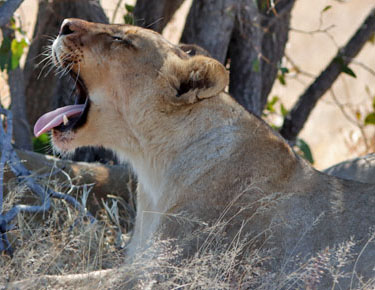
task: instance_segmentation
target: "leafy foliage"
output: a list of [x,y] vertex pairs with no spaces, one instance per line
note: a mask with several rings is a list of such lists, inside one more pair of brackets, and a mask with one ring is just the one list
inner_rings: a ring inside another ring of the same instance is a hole
[[297,153],[312,164],[314,163],[313,155],[309,146],[303,139],[299,138],[297,138],[296,143]]
[[23,54],[24,50],[28,45],[24,37],[20,40],[14,39],[11,42],[11,64],[10,69],[13,70],[19,66],[19,62]]
[[50,139],[48,134],[44,133],[38,137],[34,137],[32,141],[33,145],[33,151],[36,152],[44,154],[46,154],[50,153],[48,149],[51,145],[50,144]]
[[350,69],[341,56],[339,56],[337,57],[333,60],[341,66],[341,71],[346,74],[355,78],[356,78],[356,75],[352,69]]
[[267,102],[266,106],[266,110],[271,113],[272,113],[276,112],[275,108],[275,104],[280,101],[279,97],[278,96],[274,96],[271,100]]
[[[366,86],[366,90],[370,97],[371,95],[372,97],[372,111],[371,111],[365,116],[364,121],[364,125],[375,125],[375,94],[372,96],[370,89],[367,87]],[[360,116],[359,117],[360,119]]]
[[328,5],[321,11],[322,13],[327,11],[332,8],[332,5]]
[[261,71],[260,70],[260,62],[259,58],[258,58],[254,59],[254,60],[252,64],[252,71],[257,72]]
[[286,84],[285,76],[288,72],[289,74],[289,69],[285,67],[281,67],[280,66],[278,75],[277,77],[280,83],[285,86]]
[[375,112],[372,112],[370,113],[366,116],[364,121],[365,125],[369,125],[370,124],[375,125]]
[[134,15],[134,7],[133,5],[125,4],[125,8],[127,12],[124,16],[124,22],[125,24],[129,24],[133,25],[135,24]]
[[375,43],[375,31],[370,38],[369,41],[369,42],[374,45]]
[[10,27],[14,32],[13,35],[16,33],[20,35],[19,40],[15,37],[10,38],[5,36],[1,44],[0,51],[0,71],[8,70],[7,71],[16,69],[19,65],[20,60],[24,52],[24,49],[29,45],[28,41],[26,37],[26,33],[19,27],[17,27],[14,19],[12,19]]
[[11,41],[9,38],[5,37],[4,36],[0,49],[0,67],[1,71],[3,71],[10,67],[11,61]]

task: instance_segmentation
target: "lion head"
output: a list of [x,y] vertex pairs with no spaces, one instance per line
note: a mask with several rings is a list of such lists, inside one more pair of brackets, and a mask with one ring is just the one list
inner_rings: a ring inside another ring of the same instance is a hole
[[[183,50],[169,42],[156,32],[131,25],[108,25],[88,22],[78,19],[66,19],[63,23],[59,34],[52,46],[52,57],[55,65],[70,74],[75,82],[77,95],[75,104],[57,109],[42,116],[35,125],[34,132],[36,136],[51,130],[54,147],[60,152],[71,152],[81,146],[100,146],[134,155],[143,150],[145,145],[152,143],[153,129],[163,124],[178,122],[178,113],[200,101],[216,95],[228,85],[228,75],[225,69],[217,60],[201,55],[191,56]],[[172,127],[164,129],[172,131]]]

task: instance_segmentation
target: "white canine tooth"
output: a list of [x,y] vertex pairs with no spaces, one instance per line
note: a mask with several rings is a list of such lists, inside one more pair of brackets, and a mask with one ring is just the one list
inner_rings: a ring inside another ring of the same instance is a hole
[[63,124],[66,125],[67,125],[69,121],[66,115],[63,115]]

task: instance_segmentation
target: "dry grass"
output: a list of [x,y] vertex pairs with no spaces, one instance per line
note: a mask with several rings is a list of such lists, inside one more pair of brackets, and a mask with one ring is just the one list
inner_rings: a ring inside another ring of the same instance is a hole
[[[124,253],[119,249],[123,242],[119,238],[124,238],[124,235],[120,234],[118,227],[104,210],[99,213],[99,222],[92,223],[69,205],[64,200],[52,200],[52,210],[43,214],[20,214],[14,222],[16,228],[8,233],[15,253],[12,258],[4,254],[0,259],[0,284],[35,277],[41,275],[59,275],[81,273],[85,273],[95,270],[111,268],[124,262]],[[4,206],[5,210],[19,201],[23,188],[19,188],[7,195]]]
[[[356,281],[350,289],[375,289],[375,278],[370,281],[357,283],[360,279],[353,270],[348,271],[347,266],[359,256],[353,254],[355,240],[350,240],[331,249],[327,248],[308,260],[291,259],[287,262],[294,264],[292,273],[286,269],[276,273],[269,271],[267,267],[272,261],[272,250],[262,250],[257,247],[255,238],[240,232],[234,241],[223,242],[225,221],[216,223],[211,227],[203,224],[197,235],[204,235],[206,242],[192,258],[184,259],[182,250],[177,245],[176,241],[156,239],[150,242],[150,247],[131,261],[126,262],[123,247],[125,241],[124,229],[119,222],[119,212],[116,208],[116,203],[108,206],[99,215],[99,222],[92,224],[69,206],[65,201],[54,200],[52,210],[43,215],[20,215],[15,222],[16,228],[10,234],[13,246],[15,250],[13,258],[3,255],[0,259],[0,285],[6,285],[10,282],[35,278],[45,275],[62,275],[84,273],[105,269],[116,269],[116,277],[101,284],[80,284],[70,289],[92,289],[92,285],[101,289],[127,289],[131,288],[150,289],[318,289],[323,277],[331,277],[331,289],[342,289],[342,283],[348,284],[352,280]],[[7,196],[5,203],[8,207],[16,201],[24,190],[20,187]],[[189,221],[192,217],[186,216],[179,219]],[[374,233],[369,239],[369,244],[375,238]],[[40,285],[35,283],[35,289],[40,289]],[[273,208],[267,202],[266,207]]]
[[[123,267],[123,276],[117,280],[115,289],[127,289],[133,287],[144,289],[285,289],[358,289],[366,290],[375,288],[375,277],[367,281],[358,276],[352,266],[358,257],[358,253],[354,253],[355,241],[351,239],[332,248],[327,248],[307,260],[296,257],[289,261],[295,270],[291,271],[286,271],[271,272],[267,266],[272,263],[272,249],[266,251],[248,247],[255,242],[249,235],[232,243],[221,243],[217,240],[208,247],[202,248],[190,259],[183,259],[181,250],[175,246],[175,241],[154,241],[148,250],[136,257],[132,263]],[[369,244],[375,238],[373,234],[369,239]],[[218,239],[222,234],[217,234]],[[137,282],[133,282],[136,276]]]

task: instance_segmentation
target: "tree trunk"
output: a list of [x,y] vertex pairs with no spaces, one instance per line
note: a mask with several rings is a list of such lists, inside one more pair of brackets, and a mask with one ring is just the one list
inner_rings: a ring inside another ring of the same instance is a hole
[[244,0],[238,3],[235,26],[232,33],[232,38],[229,47],[229,52],[228,56],[230,60],[230,81],[229,92],[240,104],[250,111],[259,116],[263,109],[261,100],[262,84],[262,77],[260,60],[262,45],[263,33],[260,27],[260,16],[256,4],[252,1]]
[[27,150],[32,150],[31,133],[29,124],[27,120],[25,98],[23,73],[18,66],[16,69],[8,72],[8,83],[10,88],[11,102],[11,110],[14,117],[14,125],[13,136],[16,149],[17,148]]
[[180,7],[184,0],[165,0],[157,1],[141,0],[137,0],[134,11],[135,24],[144,27],[154,30],[161,33],[164,28],[168,23],[171,19],[176,10]]
[[262,85],[262,91],[260,97],[260,105],[263,111],[267,102],[268,95],[272,88],[279,69],[279,64],[284,54],[286,44],[288,39],[291,11],[294,6],[295,0],[286,0],[284,1],[280,1],[276,6],[275,11],[277,11],[276,15],[270,10],[263,11],[261,15],[261,26],[264,33],[263,35],[261,53],[262,51],[261,63]]
[[220,0],[216,1],[194,0],[192,4],[191,8],[187,17],[185,26],[182,34],[181,41],[182,43],[193,44],[197,44],[205,49],[215,58],[221,62],[225,63],[229,43],[231,38],[231,34],[233,29],[236,15],[236,0]]
[[[26,111],[25,96],[24,87],[25,89],[23,74],[19,66],[11,71],[8,67],[8,84],[10,89],[11,103],[11,110],[14,117],[13,118],[14,124],[13,137],[16,147],[21,149],[30,150],[32,149],[31,136],[30,128],[27,120]],[[7,28],[3,28],[2,30],[5,37],[10,39],[14,39],[14,30]]]
[[2,3],[0,3],[0,27],[2,27],[8,24],[12,17],[14,13],[23,1],[24,0],[14,0],[12,1],[2,1]]

